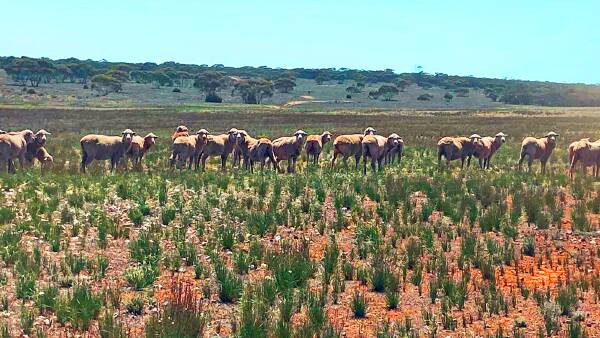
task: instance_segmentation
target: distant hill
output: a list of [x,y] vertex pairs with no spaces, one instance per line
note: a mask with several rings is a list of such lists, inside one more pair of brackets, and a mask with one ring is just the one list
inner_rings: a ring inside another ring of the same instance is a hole
[[[151,63],[132,63],[84,60],[72,58],[55,60],[8,56],[0,58],[0,66],[7,74],[5,82],[17,85],[39,88],[41,93],[57,97],[65,94],[79,100],[94,96],[152,104],[188,104],[199,99],[198,94],[208,102],[268,103],[291,106],[308,105],[396,108],[476,107],[481,108],[499,106],[505,104],[555,106],[600,106],[600,86],[594,85],[496,79],[442,74],[414,73],[394,73],[391,69],[373,71],[342,68],[314,69],[301,68],[287,69],[263,67],[229,67],[222,65],[198,65],[167,62],[161,64]],[[145,97],[152,88],[155,93],[162,93],[161,98],[151,100]],[[88,91],[80,91],[85,86]]]

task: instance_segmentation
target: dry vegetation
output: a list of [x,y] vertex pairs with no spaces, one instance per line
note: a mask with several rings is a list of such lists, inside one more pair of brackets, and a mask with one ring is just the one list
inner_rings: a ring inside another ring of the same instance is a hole
[[[595,139],[600,120],[593,111],[453,112],[300,112],[265,107],[229,106],[187,108],[110,110],[1,108],[4,130],[45,128],[53,133],[46,146],[55,159],[54,168],[43,172],[37,167],[10,175],[0,173],[0,336],[36,335],[49,337],[88,333],[92,336],[113,337],[136,336],[187,337],[219,335],[293,337],[379,336],[383,337],[490,336],[594,336],[600,329],[600,251],[597,244],[600,209],[600,191],[593,179],[578,174],[573,182],[567,178],[566,146],[573,140],[586,136]],[[326,129],[335,134],[357,132],[372,124],[383,135],[395,132],[404,138],[407,153],[401,162],[365,178],[359,170],[327,167],[326,160],[331,158],[331,143],[327,144],[319,167],[300,160],[296,174],[253,174],[233,168],[222,174],[215,159],[205,173],[168,169],[169,135],[178,124],[219,132],[235,127],[273,139],[300,129],[317,134]],[[128,127],[143,135],[151,131],[163,137],[144,159],[145,170],[108,173],[95,163],[86,175],[79,174],[79,137],[88,132],[116,133]],[[493,135],[502,130],[511,136],[494,158],[492,170],[439,170],[434,144],[441,135]],[[521,138],[526,135],[542,135],[549,130],[562,134],[545,176],[514,172]]]

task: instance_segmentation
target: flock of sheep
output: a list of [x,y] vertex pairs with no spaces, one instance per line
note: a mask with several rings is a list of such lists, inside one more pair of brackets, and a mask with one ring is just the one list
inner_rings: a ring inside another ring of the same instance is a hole
[[[272,141],[266,138],[254,138],[245,131],[232,128],[225,134],[213,135],[205,129],[198,130],[195,135],[190,135],[189,130],[186,126],[178,126],[172,136],[172,152],[170,158],[170,166],[185,167],[205,170],[206,160],[210,157],[221,157],[221,168],[225,171],[227,159],[231,153],[233,160],[233,166],[240,165],[243,159],[243,167],[252,171],[255,163],[260,162],[262,172],[267,165],[279,170],[281,161],[287,161],[287,173],[293,173],[303,148],[309,160],[318,163],[324,144],[332,140],[332,134],[326,131],[320,135],[309,135],[300,129],[291,136],[277,138]],[[367,162],[370,158],[371,170],[381,169],[382,164],[390,164],[401,160],[404,150],[404,143],[401,137],[394,133],[386,137],[377,134],[375,128],[367,127],[362,134],[338,135],[333,142],[333,155],[330,166],[335,166],[336,159],[341,156],[346,166],[348,157],[354,157],[358,168],[361,156],[363,160],[363,174],[367,173]],[[122,159],[130,160],[134,166],[140,167],[142,158],[156,142],[157,136],[151,132],[144,137],[138,136],[133,130],[125,129],[120,136],[112,136],[91,134],[83,137],[80,141],[82,153],[81,164],[81,171],[85,172],[87,166],[94,160],[110,160],[111,170],[114,170]],[[50,133],[42,129],[35,133],[30,130],[11,132],[0,131],[0,161],[7,164],[7,172],[16,172],[14,161],[18,158],[21,166],[33,164],[36,158],[43,166],[53,163],[53,158],[44,147]],[[462,168],[466,159],[469,167],[472,156],[477,158],[481,169],[489,168],[492,156],[506,141],[507,135],[501,132],[492,137],[484,137],[474,134],[469,137],[445,137],[438,141],[438,163],[444,157],[448,165],[452,161],[460,159]],[[550,132],[541,138],[527,137],[523,140],[518,164],[519,170],[526,157],[530,173],[533,161],[539,159],[544,174],[547,161],[556,145],[558,133]],[[587,138],[572,143],[569,147],[569,158],[571,175],[577,162],[581,162],[584,169],[589,166],[594,166],[593,175],[597,176],[600,163],[600,141],[592,142]]]

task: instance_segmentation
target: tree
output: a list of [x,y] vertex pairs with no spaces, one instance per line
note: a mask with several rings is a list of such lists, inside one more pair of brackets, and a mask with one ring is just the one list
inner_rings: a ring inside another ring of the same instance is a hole
[[63,64],[60,64],[55,66],[55,71],[54,69],[56,79],[61,82],[65,82],[67,79],[72,80],[72,71],[68,66]]
[[68,65],[71,70],[72,70],[72,74],[75,79],[78,79],[81,84],[86,84],[88,79],[91,77],[94,72],[94,68],[90,65],[86,63],[73,63]]
[[443,97],[446,102],[448,103],[452,101],[453,97],[453,95],[451,93],[447,92]]
[[92,89],[98,92],[100,96],[105,96],[113,92],[120,92],[122,89],[122,85],[120,81],[108,75],[104,74],[94,75],[91,80],[92,84]]
[[284,93],[288,93],[293,90],[293,89],[296,85],[296,82],[292,79],[288,77],[280,77],[274,81],[274,88],[278,90],[279,92]]
[[399,93],[399,91],[397,87],[390,85],[382,85],[378,90],[379,94],[382,96],[384,101],[390,101],[393,97]]
[[407,80],[402,78],[398,78],[394,83],[398,89],[402,92],[410,85],[410,82]]
[[152,81],[152,83],[157,87],[155,88],[159,88],[162,86],[172,86],[173,82],[171,78],[164,73],[162,72],[150,72],[150,77]]
[[326,81],[330,80],[332,78],[326,72],[322,70],[318,74],[315,78],[316,83],[319,85],[323,84]]
[[380,94],[378,90],[376,91],[370,91],[368,94],[369,99],[375,99],[379,98]]
[[106,73],[106,75],[110,76],[120,81],[121,82],[125,82],[129,81],[130,78],[129,73],[122,70],[114,69],[116,70],[112,70]]
[[240,81],[235,84],[235,90],[242,98],[244,103],[249,104],[260,104],[263,98],[270,97],[273,95],[273,82],[263,79],[250,79]]
[[424,93],[426,94],[422,94],[417,97],[417,100],[424,101],[428,101],[432,99],[433,97],[434,96],[428,93]]
[[199,89],[205,94],[205,102],[215,102],[219,103],[222,102],[222,98],[218,94],[218,90],[227,86],[227,82],[226,80],[225,73],[218,71],[211,70],[207,70],[199,74],[196,78],[194,82],[193,86]]
[[354,94],[359,93],[362,91],[356,86],[350,86],[346,88],[346,92],[350,94]]
[[52,63],[45,59],[36,59],[25,57],[13,59],[9,65],[4,67],[5,70],[10,77],[16,82],[23,86],[29,83],[32,87],[37,87],[42,80],[49,81],[50,77],[54,74],[54,67]]

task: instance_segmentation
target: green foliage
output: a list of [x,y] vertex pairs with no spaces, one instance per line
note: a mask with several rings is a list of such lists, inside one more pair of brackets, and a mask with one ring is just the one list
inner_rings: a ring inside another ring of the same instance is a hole
[[142,264],[141,266],[133,267],[128,268],[124,273],[124,277],[128,284],[136,290],[141,290],[153,284],[159,274],[158,268],[148,264]]
[[363,318],[366,316],[368,304],[367,300],[364,294],[358,291],[355,291],[353,298],[352,297],[351,308],[352,312],[355,318]]

